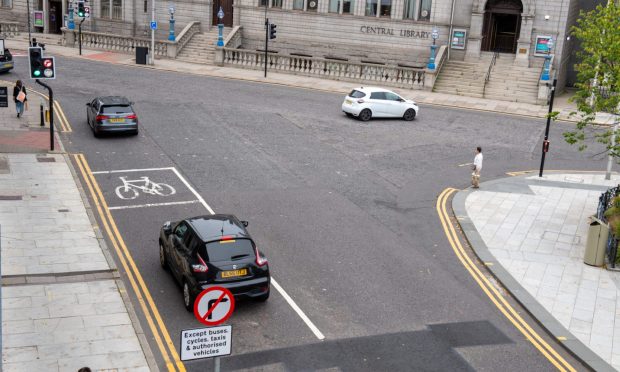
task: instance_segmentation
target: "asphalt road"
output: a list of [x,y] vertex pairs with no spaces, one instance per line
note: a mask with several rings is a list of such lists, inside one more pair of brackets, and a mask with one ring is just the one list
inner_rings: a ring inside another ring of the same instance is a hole
[[[377,120],[365,123],[347,118],[340,110],[341,95],[308,90],[187,75],[57,57],[58,79],[51,83],[72,126],[74,133],[61,135],[68,152],[83,152],[93,171],[175,167],[216,212],[231,213],[250,222],[249,229],[268,258],[273,276],[326,338],[321,342],[283,297],[272,288],[272,297],[265,303],[240,302],[231,319],[233,334],[233,355],[222,359],[222,369],[303,370],[329,369],[348,371],[463,370],[554,370],[553,366],[496,309],[456,258],[439,223],[435,205],[439,193],[446,187],[463,188],[469,186],[470,167],[458,165],[473,161],[475,146],[482,146],[485,158],[482,181],[505,176],[506,171],[538,169],[545,120],[424,106],[415,121]],[[178,344],[180,330],[202,326],[182,306],[181,292],[170,275],[160,268],[157,253],[158,229],[164,221],[208,213],[171,169],[95,174],[112,213],[160,311],[174,343]],[[138,136],[94,138],[86,122],[85,103],[97,95],[123,94],[135,102],[142,130]],[[605,164],[596,145],[584,153],[562,142],[562,132],[573,125],[557,122],[551,129],[551,152],[547,155],[546,169],[604,169]],[[175,195],[157,197],[141,195],[132,201],[119,198],[114,189],[123,183],[119,177],[144,177],[173,186]],[[213,362],[204,360],[185,363],[188,370],[206,370]],[[130,208],[144,203],[186,202],[190,204]],[[27,71],[19,60],[11,78],[26,77]],[[156,345],[151,346],[163,368]],[[577,368],[578,362],[562,353]]]

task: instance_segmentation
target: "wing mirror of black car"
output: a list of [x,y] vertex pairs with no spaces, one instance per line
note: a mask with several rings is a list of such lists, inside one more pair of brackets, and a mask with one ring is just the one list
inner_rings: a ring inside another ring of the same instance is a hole
[[249,223],[248,221],[241,221],[244,227],[248,227]]
[[172,222],[168,221],[164,223],[163,228],[163,232],[167,235],[171,233],[172,231],[171,223]]
[[85,103],[87,104],[85,105],[90,107],[92,105],[89,103]]

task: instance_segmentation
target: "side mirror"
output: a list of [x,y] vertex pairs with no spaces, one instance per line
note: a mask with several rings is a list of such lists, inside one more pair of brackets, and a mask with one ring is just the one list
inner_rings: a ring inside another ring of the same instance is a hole
[[166,221],[163,226],[163,232],[167,235],[169,235],[172,231],[171,223],[170,221]]
[[241,221],[244,227],[246,227],[250,224],[249,223],[248,221]]
[[89,106],[90,108],[91,104],[90,102],[85,104],[87,105],[85,106]]

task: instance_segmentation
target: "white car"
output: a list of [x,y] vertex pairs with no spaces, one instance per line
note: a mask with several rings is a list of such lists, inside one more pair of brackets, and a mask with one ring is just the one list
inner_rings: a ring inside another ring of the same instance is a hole
[[394,118],[398,117],[408,121],[414,120],[420,109],[414,101],[405,99],[393,92],[385,89],[372,87],[360,87],[354,89],[346,96],[342,105],[342,109],[348,117],[354,116],[363,121],[367,121],[374,117]]

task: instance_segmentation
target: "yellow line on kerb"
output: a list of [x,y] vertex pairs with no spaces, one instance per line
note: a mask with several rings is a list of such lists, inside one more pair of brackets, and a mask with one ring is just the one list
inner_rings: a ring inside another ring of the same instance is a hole
[[[107,204],[99,187],[83,154],[72,154],[77,164],[90,192],[102,221],[105,230],[119,258],[145,316],[169,372],[186,372],[185,367],[181,361],[175,348],[170,338],[169,334],[145,283],[120,233],[112,216],[109,211]],[[162,335],[165,342],[165,346],[162,340]],[[170,352],[166,349],[166,345]]]
[[546,342],[527,323],[506,300],[474,263],[467,254],[463,248],[454,227],[451,222],[446,209],[446,203],[450,195],[458,190],[451,188],[446,188],[440,195],[437,200],[436,209],[443,228],[446,235],[453,250],[463,265],[496,307],[558,370],[575,372],[576,370]]

